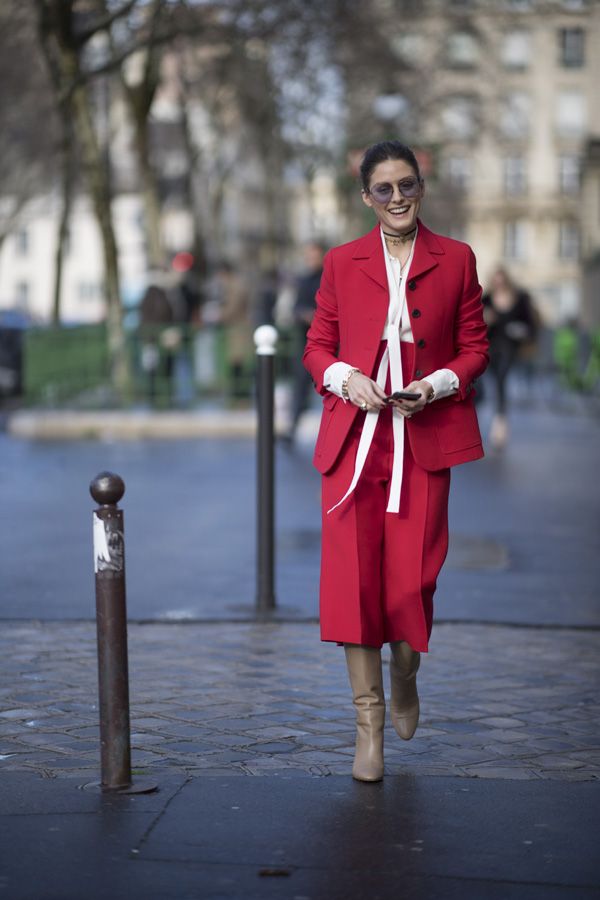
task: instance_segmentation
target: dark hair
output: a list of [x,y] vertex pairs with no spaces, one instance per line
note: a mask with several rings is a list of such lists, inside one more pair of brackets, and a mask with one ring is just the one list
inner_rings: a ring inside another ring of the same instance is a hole
[[368,190],[370,178],[374,170],[378,164],[389,159],[396,160],[404,160],[412,167],[417,177],[421,180],[421,176],[418,163],[414,153],[408,146],[404,145],[398,141],[383,141],[370,146],[365,152],[360,167],[360,173],[363,190]]

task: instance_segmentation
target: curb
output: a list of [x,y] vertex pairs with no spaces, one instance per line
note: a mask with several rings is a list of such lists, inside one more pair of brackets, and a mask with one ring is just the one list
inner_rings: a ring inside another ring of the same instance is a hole
[[[33,440],[74,440],[89,439],[112,440],[224,438],[246,438],[256,436],[256,410],[173,411],[77,411],[67,410],[53,411],[19,411],[8,416],[6,432],[15,437]],[[318,425],[318,415],[311,412],[306,415],[301,428],[301,438],[315,436]],[[284,433],[286,422],[284,416],[277,416],[275,427],[277,433]]]

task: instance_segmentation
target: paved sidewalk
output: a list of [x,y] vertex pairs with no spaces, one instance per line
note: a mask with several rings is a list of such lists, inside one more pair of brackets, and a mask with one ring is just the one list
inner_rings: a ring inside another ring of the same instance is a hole
[[[317,626],[308,624],[213,624],[129,625],[133,767],[160,780],[166,774],[217,775],[327,775],[350,773],[354,738],[354,720],[342,648],[320,642]],[[435,626],[429,655],[424,654],[419,679],[422,709],[421,725],[414,739],[404,744],[388,725],[386,733],[386,771],[389,775],[406,774],[501,779],[599,780],[600,776],[600,700],[597,689],[599,633],[579,630],[448,624]],[[81,783],[98,780],[99,769],[95,630],[93,623],[20,623],[0,625],[0,766],[7,771],[30,771],[48,778],[76,777]]]
[[0,868],[0,895],[15,900],[273,900],[572,900],[596,900],[600,884],[596,847],[600,824],[599,783],[521,782],[404,775],[373,785],[359,784],[346,775],[326,778],[191,778],[164,776],[160,792],[146,796],[103,796],[70,788],[68,779],[48,781],[16,773],[5,775],[0,830],[4,860]]
[[[514,416],[515,434],[509,450],[453,472],[452,546],[438,589],[431,649],[419,671],[422,718],[415,739],[405,743],[386,727],[386,778],[375,786],[352,781],[354,717],[342,648],[320,642],[316,616],[318,553],[318,484],[306,449],[278,455],[278,615],[288,621],[253,622],[254,459],[250,440],[35,443],[0,435],[3,543],[0,647],[0,900],[404,900],[593,900],[600,892],[597,838],[600,828],[599,615],[597,599],[597,482],[589,481],[597,458],[598,424],[586,418],[524,412]],[[146,776],[160,785],[155,795],[117,796],[77,789],[99,780],[96,648],[90,557],[88,480],[102,468],[114,468],[126,477],[128,596],[129,644],[134,780]]]

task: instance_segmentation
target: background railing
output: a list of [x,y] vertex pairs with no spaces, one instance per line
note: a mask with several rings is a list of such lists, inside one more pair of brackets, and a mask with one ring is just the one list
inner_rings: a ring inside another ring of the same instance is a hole
[[106,328],[104,324],[86,325],[69,328],[31,328],[24,332],[23,353],[23,385],[25,404],[58,405],[75,397],[89,393],[107,384],[109,380],[109,361]]
[[[127,347],[131,377],[131,391],[128,397],[117,396],[111,384],[106,328],[104,324],[56,328],[31,328],[23,335],[23,403],[28,406],[49,406],[74,405],[88,408],[144,404],[160,408],[184,408],[203,402],[229,401],[242,405],[250,400],[254,391],[255,356],[250,340],[246,351],[231,358],[226,327],[219,326],[195,327],[186,325],[148,326],[127,333]],[[292,377],[294,362],[303,350],[292,332],[280,332],[276,370],[279,380]]]
[[[68,327],[33,327],[20,331],[2,329],[0,347],[0,402],[15,401],[24,406],[95,408],[142,406],[162,409],[183,408],[206,404],[249,405],[254,397],[255,359],[248,328],[247,351],[233,355],[226,326],[213,325],[200,327],[187,325],[147,326],[127,331],[127,347],[132,386],[127,397],[117,395],[111,383],[106,325],[97,324]],[[570,329],[542,329],[536,346],[523,355],[515,369],[523,396],[544,403],[569,401],[600,412],[600,332],[582,336]],[[275,375],[278,383],[292,381],[300,363],[303,341],[292,329],[279,331]],[[491,396],[492,384],[479,393]]]

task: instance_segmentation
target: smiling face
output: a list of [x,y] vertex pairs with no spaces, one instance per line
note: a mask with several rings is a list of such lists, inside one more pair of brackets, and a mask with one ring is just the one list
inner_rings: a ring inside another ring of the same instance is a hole
[[369,180],[369,190],[378,185],[388,184],[393,186],[393,192],[389,201],[383,203],[376,200],[371,193],[363,190],[362,194],[363,202],[369,207],[373,209],[384,231],[392,233],[403,234],[410,232],[415,228],[419,211],[424,193],[424,186],[422,182],[415,197],[404,197],[398,188],[398,182],[417,177],[416,173],[412,167],[407,161],[400,159],[387,159],[377,165],[373,171]]

